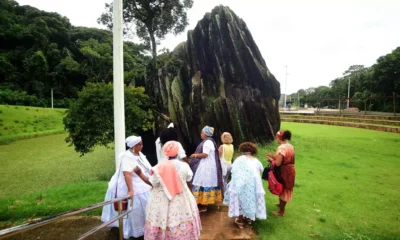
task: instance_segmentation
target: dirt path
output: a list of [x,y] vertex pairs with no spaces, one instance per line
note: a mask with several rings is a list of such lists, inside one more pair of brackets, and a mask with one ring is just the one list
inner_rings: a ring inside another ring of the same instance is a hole
[[[85,216],[81,217],[72,217],[58,221],[52,224],[45,226],[8,238],[8,240],[70,240],[78,238],[80,235],[101,224],[100,217],[87,217]],[[257,237],[256,233],[252,230],[251,226],[246,225],[244,229],[239,229],[234,222],[234,219],[232,219],[227,216],[226,207],[213,206],[215,207],[210,207],[210,211],[201,214],[202,225],[203,229],[200,238],[201,240],[224,239],[251,239]],[[95,234],[87,239],[92,240],[118,240],[118,231],[111,231],[110,228],[105,228]]]

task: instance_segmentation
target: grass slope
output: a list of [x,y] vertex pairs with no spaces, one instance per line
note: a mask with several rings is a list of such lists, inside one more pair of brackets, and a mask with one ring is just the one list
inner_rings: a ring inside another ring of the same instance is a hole
[[114,170],[114,154],[112,149],[98,148],[93,152],[82,157],[74,151],[73,147],[70,147],[65,143],[66,133],[17,141],[8,145],[4,145],[0,146],[0,177],[1,175],[0,184],[2,190],[0,193],[0,198],[19,196],[21,194],[33,193],[45,190],[54,187],[62,186],[72,183],[81,183],[99,180],[104,180],[108,181]]
[[28,138],[35,136],[39,136],[63,132],[64,128],[62,121],[65,111],[65,109],[56,109],[32,107],[3,105],[0,105],[0,144],[6,144],[18,139]]

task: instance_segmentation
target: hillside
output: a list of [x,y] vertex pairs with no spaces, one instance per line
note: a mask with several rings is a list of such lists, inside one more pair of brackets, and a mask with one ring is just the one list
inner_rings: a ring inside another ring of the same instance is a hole
[[3,105],[0,105],[0,144],[6,144],[18,139],[21,139],[63,132],[64,128],[62,120],[66,109],[56,109],[32,107]]
[[[67,108],[71,99],[77,98],[77,93],[88,82],[112,82],[112,35],[111,31],[93,28],[77,27],[70,24],[69,19],[57,13],[51,13],[29,6],[20,6],[15,0],[0,0],[0,104],[46,107],[50,106],[50,93],[52,88],[54,95],[54,107]],[[143,79],[148,58],[143,53],[147,47],[130,42],[124,42],[124,75],[126,83],[145,81]]]

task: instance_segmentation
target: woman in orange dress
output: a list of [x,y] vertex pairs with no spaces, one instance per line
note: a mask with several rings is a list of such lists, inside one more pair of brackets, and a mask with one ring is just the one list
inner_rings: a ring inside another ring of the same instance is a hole
[[283,191],[281,195],[279,195],[279,203],[275,205],[279,206],[279,211],[273,212],[274,215],[279,216],[284,216],[285,212],[285,207],[287,203],[292,200],[292,197],[295,180],[295,155],[294,148],[289,142],[291,139],[291,132],[287,130],[285,131],[282,130],[277,133],[276,138],[279,146],[275,154],[269,153],[267,154],[269,162],[275,161],[275,166],[281,168],[281,175],[282,179]]

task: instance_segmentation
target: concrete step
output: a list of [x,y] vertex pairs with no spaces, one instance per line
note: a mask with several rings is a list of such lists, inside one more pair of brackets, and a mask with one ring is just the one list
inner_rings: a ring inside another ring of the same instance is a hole
[[323,112],[315,113],[317,112],[309,113],[311,112],[306,113],[298,112],[280,112],[281,117],[282,116],[291,116],[295,115],[306,116],[328,116],[326,117],[332,116],[348,118],[360,118],[365,119],[363,118],[372,119],[388,120],[395,121],[400,121],[400,113],[395,116],[392,114],[386,113],[388,114],[375,114],[373,115],[361,113],[355,114],[354,113],[342,112],[341,116],[338,112],[330,112],[332,113],[327,112]]
[[363,123],[377,125],[383,125],[393,127],[400,127],[400,121],[387,120],[379,119],[358,118],[343,117],[335,116],[326,116],[312,115],[308,116],[296,115],[283,115],[285,116],[281,116],[281,120],[285,121],[287,119],[309,119],[318,120],[329,121],[350,122]]
[[362,123],[343,122],[337,121],[326,121],[322,120],[304,119],[292,119],[289,118],[285,119],[280,119],[284,122],[290,122],[305,123],[318,124],[331,125],[349,127],[360,128],[372,130],[382,131],[387,132],[400,133],[400,127],[394,127],[379,125],[374,125]]

